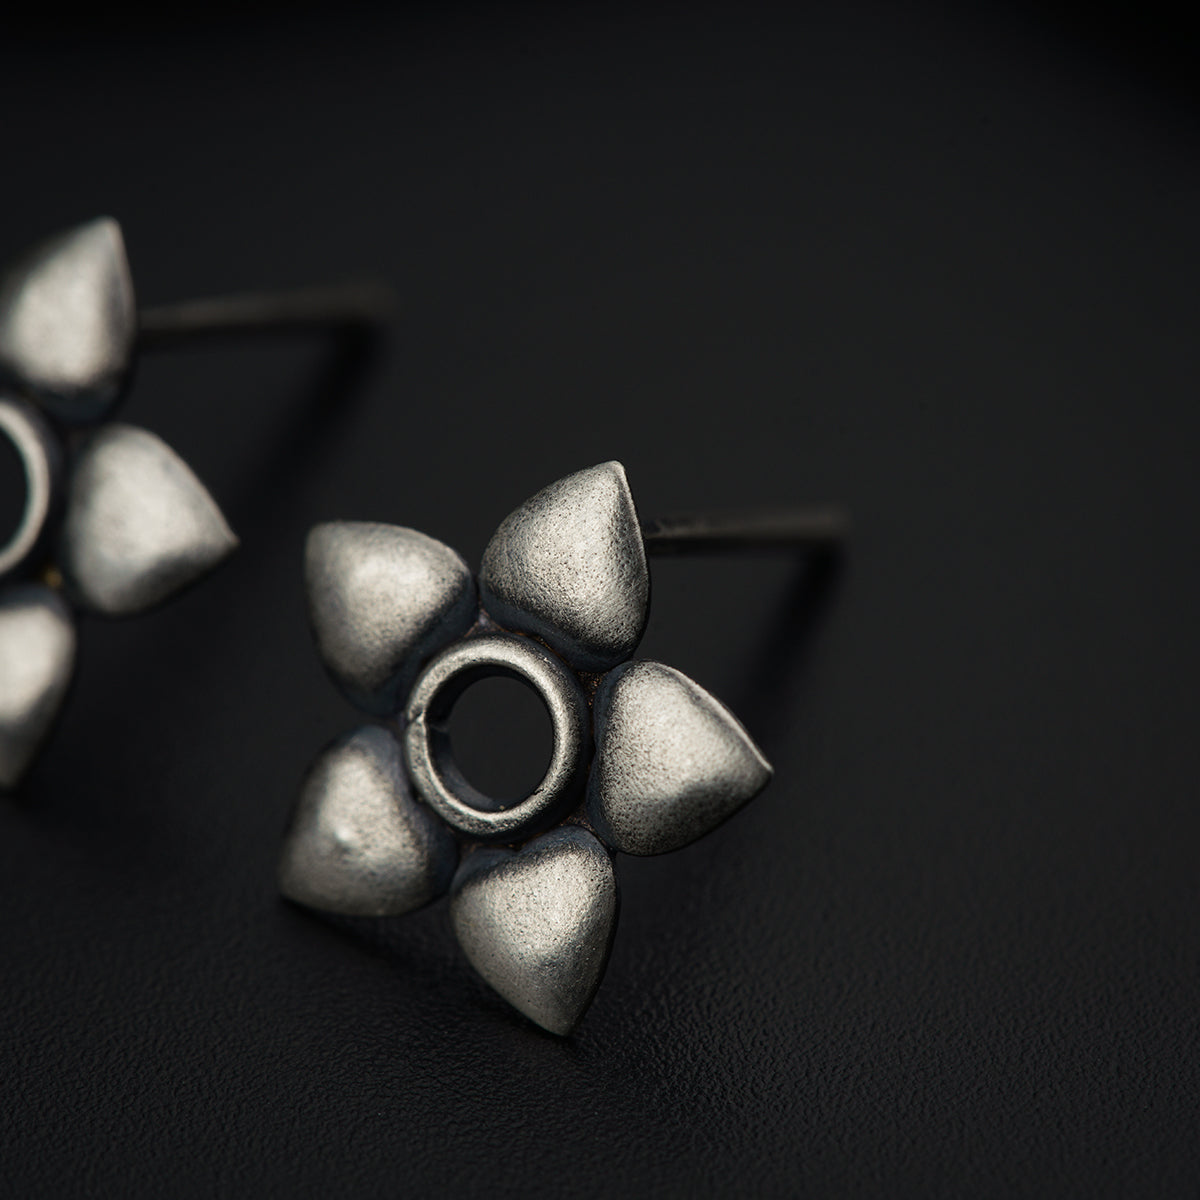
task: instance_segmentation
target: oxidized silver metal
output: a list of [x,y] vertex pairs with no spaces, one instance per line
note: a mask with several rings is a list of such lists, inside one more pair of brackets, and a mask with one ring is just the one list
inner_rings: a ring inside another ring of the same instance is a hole
[[33,557],[42,547],[50,520],[61,499],[62,451],[51,428],[32,406],[13,396],[0,394],[0,435],[8,439],[20,459],[26,483],[26,497],[21,519],[6,544],[0,547],[0,579],[14,572]]
[[305,576],[310,620],[321,658],[332,678],[354,705],[373,715],[387,716],[398,711],[412,683],[418,663],[440,647],[463,634],[476,621],[478,606],[474,582],[468,565],[449,547],[416,531],[378,523],[340,521],[318,525],[310,531],[305,551]]
[[103,425],[68,456],[67,426],[95,421],[113,409],[129,376],[137,329],[132,283],[119,225],[103,217],[66,232],[35,248],[0,279],[0,374],[7,382],[0,396],[0,431],[17,449],[26,477],[26,500],[19,526],[0,550],[0,788],[16,787],[33,761],[67,693],[75,659],[76,619],[60,589],[78,606],[108,616],[132,615],[158,604],[213,568],[238,545],[218,508],[188,467],[154,434],[126,425]]
[[401,747],[392,733],[377,726],[365,726],[333,744],[314,763],[306,779],[294,819],[294,830],[279,868],[279,887],[288,898],[333,912],[363,916],[397,916],[419,908],[446,891],[458,861],[458,846],[450,831],[423,805],[415,801],[403,768]]
[[[466,639],[444,650],[423,672],[412,691],[404,715],[406,764],[417,789],[428,805],[460,832],[485,841],[516,841],[546,827],[577,803],[585,782],[590,740],[590,717],[587,701],[576,677],[556,656],[531,639],[497,632]],[[537,787],[519,803],[505,808],[473,787],[456,767],[446,723],[455,702],[471,684],[493,675],[523,679],[537,691],[550,715],[553,732],[551,763]]]
[[20,583],[0,590],[0,788],[17,786],[50,730],[72,679],[76,650],[76,630],[71,614],[61,595],[40,583]]
[[724,821],[770,781],[772,768],[741,725],[715,698],[676,669],[654,662],[632,662],[617,667],[606,676],[595,696],[594,711],[599,740],[589,786],[587,816],[599,835],[615,849],[633,855],[653,855],[680,849]]
[[474,852],[461,866],[452,885],[450,912],[454,932],[467,957],[479,974],[524,1015],[555,1034],[568,1035],[592,1001],[607,963],[617,917],[618,890],[610,856],[598,839],[582,827],[566,826],[534,839],[518,851],[488,848]]
[[120,227],[111,217],[100,217],[46,240],[11,265],[0,280],[0,371],[23,389],[33,393],[55,417],[69,423],[91,422],[103,416],[120,399],[131,365],[138,324],[133,284]]
[[[451,549],[411,530],[346,522],[318,526],[309,537],[305,573],[317,646],[331,675],[360,707],[391,718],[416,806],[463,840],[467,852],[450,887],[451,924],[468,959],[495,990],[534,1022],[556,1034],[568,1034],[589,1005],[604,971],[618,910],[613,853],[655,854],[685,846],[728,818],[768,783],[771,768],[734,717],[696,683],[661,663],[627,663],[647,624],[649,592],[645,545],[624,468],[608,462],[559,480],[505,519],[485,552],[477,592],[462,561]],[[286,896],[317,909],[344,913],[349,893],[358,911],[390,911],[388,897],[411,870],[421,881],[412,894],[435,899],[428,858],[399,851],[389,868],[361,869],[364,859],[376,864],[395,812],[380,806],[378,786],[352,790],[320,760],[309,776],[284,846],[279,885]],[[528,796],[503,805],[470,786],[455,763],[446,724],[456,699],[477,680],[496,673],[523,679],[538,692],[551,716],[555,747],[547,774]],[[407,812],[409,793],[393,781],[401,808]]]
[[622,464],[611,461],[572,475],[545,488],[504,520],[484,551],[480,572],[480,591],[485,608],[500,625],[540,637],[577,669],[594,672],[608,669],[627,658],[641,640],[648,616],[649,578],[642,535]]
[[134,615],[162,602],[214,568],[238,547],[238,541],[213,499],[184,461],[152,432],[111,422],[92,435],[76,457],[69,485],[69,501],[60,539],[58,562],[72,596],[91,611],[112,617]]

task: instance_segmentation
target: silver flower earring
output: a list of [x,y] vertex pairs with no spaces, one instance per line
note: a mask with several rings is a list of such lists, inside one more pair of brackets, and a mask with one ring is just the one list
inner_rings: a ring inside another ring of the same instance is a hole
[[[831,548],[843,537],[846,521],[835,509],[724,519],[689,517],[640,524],[622,465],[610,462],[576,473],[544,489],[504,520],[484,552],[478,582],[453,549],[413,529],[340,521],[313,528],[305,551],[309,610],[319,652],[330,675],[352,703],[388,724],[363,726],[326,748],[309,770],[284,844],[278,882],[284,896],[320,911],[359,916],[404,915],[449,892],[451,924],[467,959],[493,988],[524,1015],[554,1034],[568,1034],[588,1008],[605,969],[619,905],[612,854],[654,855],[684,847],[731,817],[770,781],[772,768],[736,718],[700,686],[668,665],[630,659],[646,628],[649,594],[647,553],[759,546]],[[455,701],[477,680],[494,675],[523,679],[543,700],[553,725],[552,761],[539,786],[507,808],[472,787],[455,764],[446,724]]]
[[103,217],[72,229],[36,247],[0,277],[0,433],[15,451],[25,477],[24,506],[15,529],[0,549],[0,788],[14,788],[27,772],[59,711],[73,673],[76,648],[75,608],[111,617],[130,616],[155,606],[213,569],[237,547],[237,540],[215,502],[185,463],[159,438],[145,429],[106,421],[123,396],[136,349],[198,333],[356,325],[379,318],[384,298],[377,287],[330,288],[192,302],[138,312],[120,226]]

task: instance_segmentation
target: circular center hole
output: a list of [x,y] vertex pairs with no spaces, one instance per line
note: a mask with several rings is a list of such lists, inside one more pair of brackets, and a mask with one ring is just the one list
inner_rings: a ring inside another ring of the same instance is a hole
[[525,682],[505,677],[490,677],[474,683],[457,699],[446,726],[455,763],[466,780],[483,794],[507,807],[522,800],[540,783],[550,763],[553,747],[553,732],[550,716],[538,693]]
[[28,485],[23,462],[7,432],[0,427],[0,549],[8,544],[19,527],[25,511]]

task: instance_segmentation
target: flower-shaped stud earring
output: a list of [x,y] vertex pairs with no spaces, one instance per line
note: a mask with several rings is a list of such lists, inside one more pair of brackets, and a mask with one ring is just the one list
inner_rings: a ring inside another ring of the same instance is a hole
[[[780,513],[726,520],[691,517],[640,525],[622,465],[612,461],[568,476],[537,494],[504,520],[486,548],[477,583],[463,559],[445,545],[413,529],[340,521],[313,528],[305,553],[310,618],[320,654],[335,682],[356,706],[389,723],[361,727],[324,750],[308,773],[284,846],[278,880],[284,896],[318,910],[361,917],[407,914],[449,891],[451,924],[468,960],[495,990],[535,1023],[559,1035],[570,1032],[591,1002],[606,966],[619,903],[612,854],[652,855],[678,849],[711,831],[755,796],[772,777],[767,760],[734,717],[699,685],[667,665],[630,659],[646,627],[649,593],[646,552],[755,545],[830,547],[841,537],[845,521],[837,511]],[[451,708],[473,682],[494,675],[523,679],[541,697],[554,727],[551,764],[536,789],[506,807],[472,787],[455,764],[447,728]]]
[[16,786],[30,767],[61,706],[73,673],[76,647],[75,608],[113,617],[137,614],[161,602],[217,566],[238,543],[216,504],[185,463],[161,439],[144,429],[110,422],[85,431],[108,417],[122,396],[138,346],[203,332],[352,324],[378,319],[382,294],[375,288],[334,288],[193,302],[138,312],[120,226],[103,217],[70,230],[35,248],[0,277],[0,436],[10,443],[24,473],[24,504],[15,528],[0,548],[0,789]]

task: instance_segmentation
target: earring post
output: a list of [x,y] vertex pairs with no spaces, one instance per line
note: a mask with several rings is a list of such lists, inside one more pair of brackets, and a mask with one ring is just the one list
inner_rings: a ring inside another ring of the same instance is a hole
[[139,312],[139,343],[145,348],[156,348],[200,337],[266,333],[301,333],[323,328],[345,331],[381,323],[393,313],[396,297],[390,288],[380,282],[358,282],[239,294],[176,302],[142,308]]
[[648,554],[719,553],[763,550],[772,551],[785,550],[829,553],[839,548],[848,537],[851,527],[850,515],[836,505],[720,513],[696,513],[662,516],[642,523],[643,540]]

